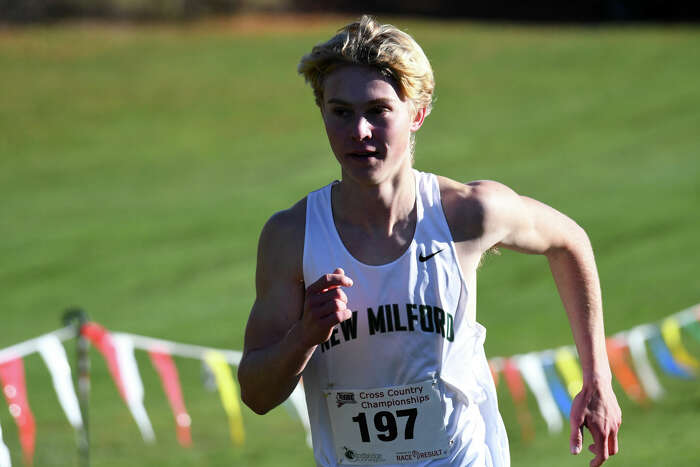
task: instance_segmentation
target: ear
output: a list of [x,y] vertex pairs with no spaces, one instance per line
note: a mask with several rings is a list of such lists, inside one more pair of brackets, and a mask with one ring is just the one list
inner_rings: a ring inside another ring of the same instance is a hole
[[410,129],[411,132],[417,132],[422,125],[427,115],[427,109],[424,107],[417,109],[412,119]]

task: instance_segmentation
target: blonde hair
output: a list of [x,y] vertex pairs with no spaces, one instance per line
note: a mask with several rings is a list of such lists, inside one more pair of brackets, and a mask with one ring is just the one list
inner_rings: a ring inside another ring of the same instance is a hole
[[426,115],[430,113],[433,101],[434,79],[432,68],[422,49],[410,35],[389,24],[380,24],[371,16],[363,15],[359,21],[347,25],[339,30],[337,34],[326,42],[316,45],[309,54],[303,56],[298,66],[298,71],[313,88],[317,106],[321,107],[323,102],[323,89],[325,77],[339,66],[350,64],[364,65],[374,68],[395,83],[402,98],[408,99],[411,104],[413,112],[421,108],[426,108]]

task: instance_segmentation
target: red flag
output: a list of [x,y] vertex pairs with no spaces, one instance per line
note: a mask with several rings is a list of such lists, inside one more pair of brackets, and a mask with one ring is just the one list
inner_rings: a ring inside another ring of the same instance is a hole
[[16,358],[0,364],[0,378],[6,399],[9,406],[9,410],[15,421],[18,427],[21,447],[26,465],[32,465],[35,448],[35,421],[28,402],[26,390],[25,374],[23,362],[21,358]]
[[165,392],[175,417],[178,442],[183,446],[187,447],[191,445],[191,433],[190,431],[191,419],[186,410],[182,393],[177,369],[170,355],[161,350],[151,350],[149,353],[153,364],[159,374]]
[[123,400],[127,401],[126,393],[117,361],[116,350],[110,335],[107,330],[97,323],[89,322],[82,326],[81,330],[81,334],[93,344],[103,356],[107,362],[108,368],[113,378]]
[[534,431],[532,418],[527,406],[527,396],[524,382],[517,367],[510,358],[506,358],[502,369],[504,378],[509,391],[515,403],[517,416],[521,429],[521,435],[525,442],[531,441],[534,437]]
[[498,388],[499,379],[499,375],[498,370],[496,366],[492,360],[488,361],[490,371],[494,382],[494,386]]

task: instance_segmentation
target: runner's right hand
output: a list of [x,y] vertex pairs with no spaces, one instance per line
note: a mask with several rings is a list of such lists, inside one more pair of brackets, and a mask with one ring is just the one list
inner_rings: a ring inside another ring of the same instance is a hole
[[353,281],[344,272],[342,268],[337,268],[330,274],[325,274],[307,288],[305,295],[303,314],[301,318],[302,336],[304,343],[311,347],[322,343],[329,339],[335,325],[351,317],[353,313],[347,307],[347,297],[341,287],[352,287]]

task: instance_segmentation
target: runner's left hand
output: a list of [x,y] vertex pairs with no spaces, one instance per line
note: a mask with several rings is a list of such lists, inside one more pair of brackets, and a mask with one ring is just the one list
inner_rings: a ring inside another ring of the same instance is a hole
[[583,441],[583,426],[587,427],[591,434],[594,443],[589,446],[589,450],[596,456],[590,463],[590,467],[597,467],[601,465],[612,455],[616,454],[619,450],[618,441],[618,433],[621,422],[621,411],[609,381],[608,383],[593,383],[585,384],[582,390],[574,399],[570,415],[571,429],[571,436],[570,441],[572,454],[580,454]]

